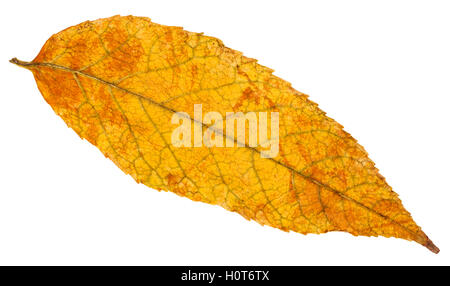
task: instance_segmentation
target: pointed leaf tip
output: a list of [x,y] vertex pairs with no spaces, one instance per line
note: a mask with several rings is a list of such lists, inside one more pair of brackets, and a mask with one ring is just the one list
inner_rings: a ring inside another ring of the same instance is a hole
[[429,238],[423,245],[432,252],[436,254],[437,254],[441,251],[440,250]]

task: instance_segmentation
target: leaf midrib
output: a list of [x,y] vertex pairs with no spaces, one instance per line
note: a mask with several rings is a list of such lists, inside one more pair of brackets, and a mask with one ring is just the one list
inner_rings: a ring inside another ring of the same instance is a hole
[[[337,190],[323,183],[316,179],[304,174],[300,171],[297,170],[292,167],[272,158],[265,158],[291,171],[316,185],[334,193],[342,198],[351,202],[373,213],[405,230],[416,237],[416,241],[428,248],[427,244],[431,241],[425,236],[417,233],[402,225],[393,219],[369,207]],[[94,80],[114,88],[143,99],[158,107],[173,113],[179,112],[171,108],[142,95],[119,86],[113,83],[90,74],[63,66],[51,63],[30,62],[26,62],[13,58],[10,62],[25,68],[39,67],[40,66],[63,70],[68,72],[77,74]],[[259,150],[254,147],[252,147],[245,143],[244,147],[256,153],[261,154]],[[211,126],[205,124],[197,120],[193,119],[189,116],[188,118],[195,123],[200,124],[204,127],[210,128]],[[239,142],[234,137],[232,138],[217,129],[218,133],[237,143]]]

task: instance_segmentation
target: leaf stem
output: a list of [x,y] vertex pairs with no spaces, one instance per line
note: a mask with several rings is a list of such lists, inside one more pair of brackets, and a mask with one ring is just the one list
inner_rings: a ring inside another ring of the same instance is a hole
[[13,58],[8,62],[10,62],[17,65],[21,67],[27,68],[27,67],[35,65],[31,62],[27,62],[19,60],[18,59],[14,57],[15,58]]

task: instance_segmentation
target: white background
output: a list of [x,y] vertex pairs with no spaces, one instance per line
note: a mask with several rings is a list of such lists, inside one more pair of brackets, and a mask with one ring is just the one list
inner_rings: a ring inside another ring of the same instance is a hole
[[[0,66],[1,72],[0,139],[0,264],[15,265],[337,265],[419,265],[450,264],[449,210],[450,206],[450,118],[450,2],[446,1],[121,1],[15,1],[1,1],[1,25]],[[82,140],[58,118],[40,95],[31,73],[7,62],[13,57],[28,61],[33,59],[47,39],[54,33],[83,21],[112,16],[116,14],[146,16],[160,24],[182,26],[188,30],[218,37],[229,47],[240,51],[275,70],[276,75],[292,83],[295,89],[311,95],[311,99],[336,120],[363,145],[416,221],[442,250],[437,256],[418,244],[398,239],[355,237],[345,233],[332,233],[306,236],[261,226],[219,207],[191,201],[169,193],[159,192],[137,184],[103,156],[97,148]]]

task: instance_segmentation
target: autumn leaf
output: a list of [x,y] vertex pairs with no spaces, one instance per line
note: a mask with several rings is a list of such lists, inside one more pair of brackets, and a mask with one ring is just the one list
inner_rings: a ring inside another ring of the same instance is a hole
[[[66,29],[52,36],[32,62],[23,62],[14,58],[10,61],[32,71],[43,97],[60,117],[80,136],[96,146],[122,170],[137,181],[157,190],[170,191],[193,200],[218,205],[261,224],[304,234],[344,231],[354,235],[396,237],[417,242],[435,253],[440,251],[416,224],[397,196],[379,173],[365,151],[341,126],[322,111],[304,94],[293,89],[289,83],[273,75],[271,70],[227,47],[218,39],[182,29],[153,23],[148,18],[115,16],[110,18],[88,21]],[[264,147],[251,145],[248,138],[242,143],[235,134],[224,138],[237,144],[233,147],[198,147],[174,146],[171,135],[176,127],[171,121],[176,112],[184,112],[195,130],[205,131],[212,126],[201,120],[194,120],[194,105],[202,104],[203,113],[215,111],[225,118],[227,112],[270,112],[279,116],[279,150],[274,157],[261,157]]]

